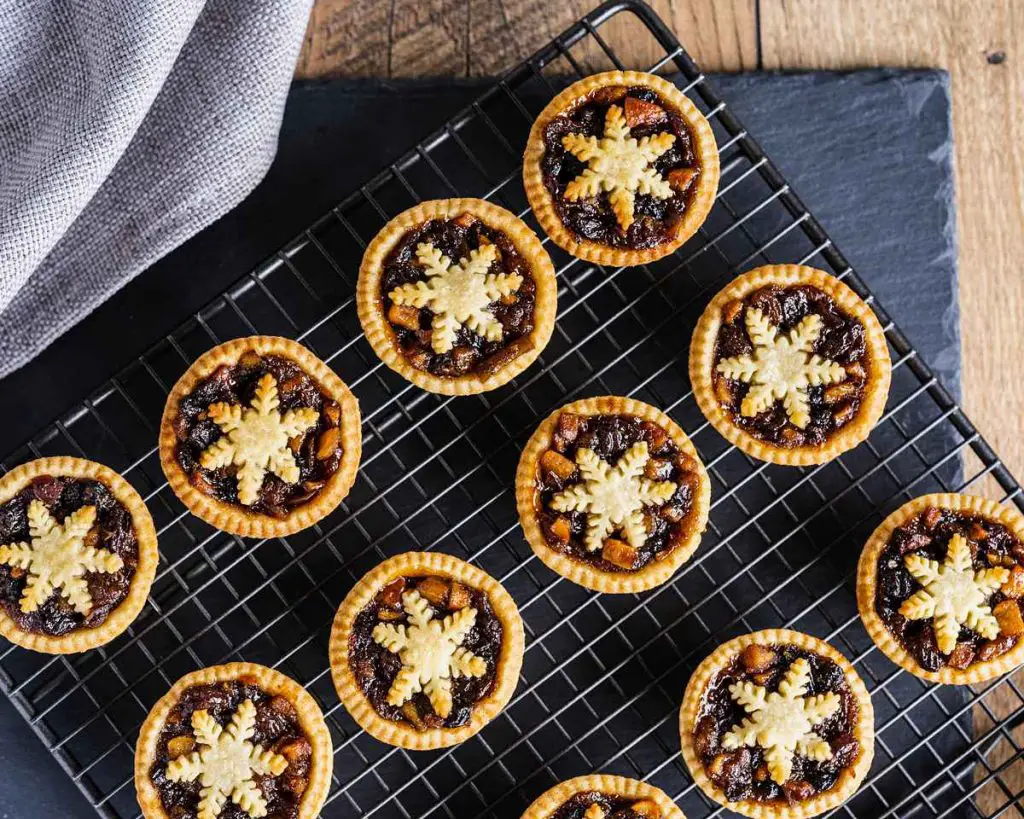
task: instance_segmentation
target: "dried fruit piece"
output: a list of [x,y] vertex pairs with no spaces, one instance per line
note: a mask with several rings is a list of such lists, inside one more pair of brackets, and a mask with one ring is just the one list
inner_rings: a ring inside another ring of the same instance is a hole
[[857,407],[855,403],[851,402],[841,407],[833,413],[833,419],[836,426],[841,426],[849,422],[856,415]]
[[338,424],[340,421],[341,410],[339,405],[333,402],[326,402],[323,408],[323,413],[331,424]]
[[735,321],[741,314],[743,307],[743,301],[740,299],[733,299],[724,306],[722,317],[724,322],[731,323]]
[[858,387],[849,381],[843,381],[827,386],[823,393],[823,399],[826,404],[832,405],[837,404],[855,395]]
[[461,345],[456,347],[450,352],[451,362],[451,368],[458,374],[463,374],[469,371],[472,367],[476,360],[478,355],[475,349],[466,345]]
[[661,813],[660,809],[656,803],[652,800],[642,800],[631,804],[630,809],[635,815],[644,819],[660,819]]
[[392,304],[388,311],[387,318],[393,324],[413,331],[420,330],[420,309],[407,305]]
[[775,651],[768,647],[761,645],[752,643],[745,648],[742,653],[741,658],[745,668],[752,673],[762,673],[767,671],[775,665],[777,658]]
[[685,192],[692,184],[698,174],[697,168],[679,168],[669,171],[666,175],[666,179],[672,188],[680,192]]
[[389,622],[398,620],[402,618],[404,614],[404,612],[398,609],[393,609],[383,608],[378,611],[378,619],[385,622]]
[[280,746],[277,752],[286,758],[292,764],[304,761],[310,757],[312,753],[312,747],[308,740],[302,737],[297,737]]
[[627,95],[624,105],[624,113],[627,124],[630,128],[662,122],[667,119],[667,114],[662,107],[654,103]]
[[975,541],[982,541],[988,538],[988,532],[978,521],[973,521],[967,535],[968,538]]
[[170,739],[167,744],[167,754],[170,759],[175,759],[189,753],[193,750],[195,744],[193,739],[186,735],[182,735]]
[[940,522],[942,515],[941,509],[934,507],[930,507],[922,514],[922,524],[928,529],[933,529]]
[[401,706],[401,714],[418,730],[423,731],[426,727],[418,712],[415,704],[411,699]]
[[563,455],[553,450],[546,450],[540,458],[540,464],[542,469],[546,472],[554,475],[563,481],[570,479],[576,473],[576,465],[570,460]]
[[669,504],[662,507],[660,513],[663,519],[664,519],[670,523],[677,523],[683,519],[684,515],[684,511],[681,507]]
[[294,391],[302,387],[303,379],[296,375],[295,377],[289,378],[279,384],[279,390],[282,394]]
[[862,381],[866,379],[866,372],[864,368],[861,364],[855,362],[850,364],[844,365],[844,368],[848,377],[858,381]]
[[1001,593],[1007,597],[1013,599],[1018,599],[1024,596],[1024,567],[1014,564],[1011,569],[1010,576],[1000,589]]
[[714,394],[719,403],[724,406],[731,406],[734,400],[734,396],[726,378],[717,376],[714,380]]
[[562,412],[558,419],[554,436],[554,444],[559,451],[564,451],[567,446],[575,442],[578,436],[581,419],[579,415],[569,412]]
[[296,710],[292,702],[285,697],[277,695],[273,697],[269,703],[269,707],[281,714],[291,717],[296,716]]
[[1000,602],[993,607],[993,614],[999,623],[1001,633],[1005,635],[1017,636],[1024,633],[1024,622],[1019,605],[1016,600],[1008,599]]
[[475,216],[468,212],[463,212],[452,220],[455,225],[464,228],[470,228],[477,220]]
[[325,460],[329,458],[336,452],[340,445],[340,429],[337,427],[331,427],[322,432],[319,438],[316,456],[318,460]]
[[619,85],[611,85],[598,88],[590,95],[590,100],[597,105],[605,105],[620,102],[626,95],[629,91],[625,86]]
[[813,785],[809,782],[805,780],[794,780],[786,783],[783,788],[788,798],[792,801],[798,802],[807,800],[814,795],[815,790]]
[[237,364],[243,367],[255,367],[260,365],[263,359],[254,350],[248,350],[239,357]]
[[625,542],[612,538],[606,540],[602,549],[602,558],[610,563],[624,569],[632,569],[638,553],[637,549]]
[[435,607],[445,607],[450,590],[450,584],[445,580],[438,577],[430,576],[420,580],[417,585],[417,591]]
[[644,469],[644,476],[650,479],[659,481],[667,479],[671,475],[672,463],[668,460],[655,458],[651,458],[646,463]]
[[1018,637],[1013,635],[1002,635],[1002,636],[989,640],[982,644],[977,654],[978,661],[987,662],[1009,651],[1018,642]]
[[556,541],[564,545],[569,542],[571,535],[571,527],[569,519],[564,516],[558,516],[551,524],[549,528],[549,532]]
[[459,610],[465,608],[471,604],[472,599],[470,589],[464,585],[456,581],[452,581],[448,603],[448,608],[452,610]]
[[406,583],[406,579],[400,577],[391,581],[381,589],[377,596],[378,601],[381,606],[396,607],[400,605],[402,595],[405,589]]
[[970,643],[962,642],[958,642],[949,657],[947,663],[950,667],[961,670],[965,669],[970,665],[974,658],[975,654],[975,649]]

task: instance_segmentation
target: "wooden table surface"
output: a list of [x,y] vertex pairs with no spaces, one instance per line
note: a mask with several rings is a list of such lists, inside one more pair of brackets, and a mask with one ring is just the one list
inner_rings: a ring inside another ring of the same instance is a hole
[[[649,0],[705,70],[850,69],[881,66],[945,68],[952,76],[962,317],[964,405],[967,412],[1017,477],[1024,480],[1024,149],[1024,60],[1015,47],[1024,40],[1024,2],[1019,0]],[[299,77],[358,76],[472,76],[497,74],[527,56],[597,4],[596,0],[316,0],[297,72]],[[661,55],[652,42],[627,25],[614,23],[602,31],[628,67],[645,68]],[[997,719],[1019,708],[1017,699],[1002,689],[987,701]],[[1005,801],[1007,793],[990,781],[979,793],[979,807],[991,809]],[[1011,794],[1022,792],[1024,764],[1020,759],[1003,774]],[[979,731],[989,729],[992,720],[979,709],[974,723]],[[993,485],[971,489],[994,494]],[[988,762],[1001,763],[998,752]]]

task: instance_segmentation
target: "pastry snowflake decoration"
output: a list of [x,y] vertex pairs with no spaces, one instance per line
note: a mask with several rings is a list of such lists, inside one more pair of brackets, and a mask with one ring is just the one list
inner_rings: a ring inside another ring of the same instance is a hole
[[602,190],[609,194],[609,203],[623,232],[627,231],[634,221],[636,193],[646,194],[658,199],[669,199],[674,193],[672,187],[653,166],[654,162],[671,148],[675,140],[675,134],[664,132],[638,140],[632,136],[621,106],[613,105],[607,110],[602,138],[574,133],[563,136],[563,148],[588,166],[581,174],[567,185],[564,195],[569,202],[597,196]]
[[905,555],[904,560],[907,570],[923,587],[904,601],[900,608],[900,614],[911,620],[934,618],[933,624],[938,649],[948,655],[955,647],[962,624],[987,639],[992,639],[999,635],[999,625],[986,601],[1009,577],[1009,570],[1004,567],[988,568],[975,571],[972,564],[972,555],[969,543],[962,535],[956,534],[951,538],[945,560],[941,563],[918,554]]
[[267,472],[271,472],[287,483],[294,484],[299,480],[300,473],[288,440],[315,427],[319,419],[316,408],[308,407],[281,412],[277,383],[273,375],[266,373],[258,382],[253,400],[248,407],[220,402],[211,404],[208,410],[210,417],[224,434],[200,455],[200,466],[210,470],[235,465],[238,469],[236,476],[239,502],[246,506],[254,504]]
[[87,615],[93,605],[85,577],[85,573],[115,573],[123,567],[123,561],[117,554],[85,545],[85,537],[96,522],[96,507],[91,505],[81,507],[59,524],[40,500],[32,500],[27,511],[31,543],[21,542],[0,546],[0,563],[24,570],[28,576],[20,603],[21,612],[28,613],[36,611],[56,589],[79,614]]
[[843,366],[814,354],[811,350],[821,333],[822,319],[816,314],[807,315],[787,334],[783,335],[758,308],[749,308],[745,316],[747,334],[754,346],[753,353],[722,359],[716,370],[726,377],[749,384],[750,388],[741,403],[740,411],[743,416],[752,417],[772,407],[776,400],[782,400],[789,422],[802,430],[810,421],[808,387],[838,383],[846,378]]
[[199,750],[177,758],[168,763],[166,776],[172,782],[191,782],[199,778],[201,785],[197,819],[217,819],[229,798],[253,819],[267,816],[267,804],[260,790],[254,781],[253,776],[280,776],[288,766],[287,758],[250,742],[255,732],[256,709],[252,701],[247,699],[240,703],[227,727],[223,728],[205,709],[193,712],[191,722]]
[[388,693],[388,703],[398,708],[420,691],[425,693],[437,715],[445,719],[450,715],[452,706],[451,680],[461,677],[479,677],[486,673],[487,662],[460,645],[476,622],[477,610],[472,607],[465,607],[441,620],[432,618],[428,601],[413,589],[403,594],[402,601],[410,626],[378,623],[372,633],[372,639],[389,651],[398,655],[402,665]]
[[621,531],[628,543],[635,548],[643,546],[647,537],[643,516],[643,507],[666,503],[676,491],[677,484],[670,481],[652,481],[641,476],[650,457],[647,442],[641,441],[632,445],[613,467],[588,448],[582,447],[577,450],[576,460],[583,482],[568,487],[551,498],[550,506],[558,512],[579,512],[587,514],[587,527],[584,538],[584,545],[588,551],[596,551],[602,548],[605,539],[617,529]]
[[826,761],[832,757],[831,745],[812,730],[816,725],[836,713],[842,704],[838,693],[833,692],[805,697],[810,680],[810,665],[806,659],[800,658],[793,662],[782,678],[777,691],[769,693],[764,687],[748,682],[733,683],[729,688],[730,695],[750,715],[724,735],[722,745],[727,750],[736,750],[744,746],[759,746],[763,749],[770,778],[780,786],[791,776],[794,753],[816,761]]
[[523,276],[513,273],[488,273],[489,267],[497,260],[497,249],[493,244],[483,245],[455,264],[431,243],[420,243],[416,250],[416,258],[425,268],[427,280],[400,285],[389,293],[389,297],[396,305],[430,309],[433,313],[431,345],[436,354],[448,353],[454,345],[459,328],[463,326],[490,341],[501,341],[504,328],[488,309],[492,303],[517,291],[522,286]]

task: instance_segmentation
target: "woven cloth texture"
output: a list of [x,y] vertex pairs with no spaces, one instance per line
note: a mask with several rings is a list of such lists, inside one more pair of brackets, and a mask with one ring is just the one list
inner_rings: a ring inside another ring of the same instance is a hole
[[16,369],[148,265],[231,209],[261,180],[274,156],[284,106],[312,0],[20,0],[0,3],[0,376]]

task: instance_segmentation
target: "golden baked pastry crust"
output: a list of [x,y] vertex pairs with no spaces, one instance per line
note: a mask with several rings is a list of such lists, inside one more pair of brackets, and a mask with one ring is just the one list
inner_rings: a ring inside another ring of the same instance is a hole
[[[559,93],[544,109],[532,126],[526,147],[523,166],[523,182],[530,205],[541,226],[556,244],[578,258],[598,264],[613,266],[638,265],[661,258],[673,252],[695,233],[705,220],[714,202],[718,189],[720,170],[718,149],[710,124],[693,103],[672,83],[656,75],[634,71],[614,71],[597,74],[580,80]],[[544,183],[541,163],[545,153],[544,132],[548,124],[559,115],[600,88],[609,86],[644,86],[654,91],[683,117],[690,131],[700,173],[683,218],[677,226],[673,238],[655,247],[634,250],[614,248],[594,241],[579,238],[563,224],[553,204],[553,196]]]
[[1024,663],[1024,637],[1009,651],[991,660],[973,663],[964,670],[946,666],[937,671],[924,670],[893,635],[876,611],[875,604],[877,589],[877,566],[879,557],[889,542],[894,530],[932,507],[970,513],[1004,525],[1019,541],[1024,542],[1024,515],[1015,509],[984,498],[962,494],[936,493],[914,498],[889,515],[875,530],[866,542],[858,563],[857,580],[857,596],[859,613],[866,629],[879,649],[892,661],[919,678],[936,683],[963,685],[984,682],[999,676]]
[[144,606],[154,579],[159,558],[156,533],[152,518],[141,496],[123,477],[104,465],[88,460],[65,456],[54,456],[35,460],[14,468],[0,479],[0,504],[8,502],[36,478],[44,475],[61,476],[100,481],[105,485],[130,514],[138,543],[138,564],[126,597],[98,627],[80,628],[61,636],[51,636],[21,630],[4,611],[0,608],[0,635],[13,643],[34,651],[53,654],[78,653],[106,644],[121,634],[135,619]]
[[661,789],[647,783],[621,776],[606,774],[592,774],[563,781],[542,794],[524,812],[521,819],[547,819],[559,809],[564,803],[577,794],[595,791],[607,795],[654,802],[660,810],[659,819],[685,819],[683,812]]
[[[329,655],[332,676],[339,698],[355,721],[370,735],[385,743],[413,750],[429,750],[458,744],[473,736],[500,713],[514,694],[521,668],[525,641],[523,624],[516,603],[499,582],[481,570],[450,555],[439,553],[406,552],[388,559],[366,574],[350,591],[336,613],[330,634]],[[503,627],[503,639],[497,665],[494,689],[487,697],[475,703],[469,724],[456,728],[433,728],[421,731],[410,725],[387,719],[379,715],[360,687],[351,668],[348,655],[353,625],[357,616],[387,583],[397,577],[435,576],[449,578],[486,594],[493,610]]]
[[[505,384],[532,364],[550,340],[557,310],[557,287],[554,269],[549,256],[537,237],[524,222],[507,210],[484,200],[469,198],[454,198],[423,202],[401,213],[386,224],[366,248],[360,268],[357,289],[357,310],[366,338],[379,358],[390,368],[412,383],[427,391],[447,395],[465,395],[490,391]],[[395,332],[386,317],[380,283],[384,262],[399,241],[411,230],[432,219],[453,219],[464,213],[471,214],[492,228],[501,231],[511,240],[528,264],[536,287],[533,327],[526,350],[486,377],[472,372],[462,376],[441,377],[414,367],[399,347]]]
[[[536,555],[551,569],[569,580],[592,590],[608,593],[626,593],[646,590],[665,582],[689,559],[698,546],[707,523],[710,507],[710,482],[696,449],[679,425],[658,409],[635,399],[613,396],[604,396],[574,401],[554,411],[538,426],[523,450],[517,470],[515,484],[517,509],[524,535]],[[616,572],[604,570],[559,552],[549,546],[537,518],[537,480],[540,458],[550,447],[558,419],[564,411],[584,415],[631,415],[653,422],[665,430],[676,447],[696,461],[699,487],[694,496],[686,533],[664,559],[651,562],[639,570]]]
[[[821,270],[801,265],[770,265],[753,269],[736,278],[713,298],[695,326],[689,354],[689,373],[695,399],[712,426],[731,443],[754,458],[778,464],[797,466],[824,463],[833,459],[864,441],[883,414],[891,380],[891,364],[884,332],[875,314],[847,285]],[[864,327],[868,370],[860,407],[852,419],[829,436],[823,444],[783,447],[757,438],[733,423],[729,410],[721,406],[714,392],[713,374],[717,339],[722,322],[723,309],[732,301],[742,299],[757,290],[771,284],[783,286],[811,285],[825,293],[847,314]]]
[[331,736],[320,708],[313,697],[295,681],[276,670],[252,663],[237,662],[200,669],[180,678],[153,707],[141,727],[135,750],[134,779],[138,801],[145,819],[170,819],[163,807],[158,790],[153,784],[149,772],[156,759],[158,742],[169,713],[178,703],[183,692],[195,686],[247,678],[254,681],[260,689],[275,696],[283,696],[295,707],[302,730],[312,747],[312,753],[309,780],[301,800],[298,819],[313,819],[318,816],[329,790],[333,765],[333,748]]
[[[333,511],[349,492],[357,475],[362,445],[360,412],[357,400],[347,386],[331,368],[302,345],[292,340],[273,336],[252,336],[229,341],[213,348],[202,355],[184,372],[168,396],[160,425],[159,444],[160,462],[171,488],[192,514],[221,530],[238,535],[263,538],[284,536],[309,527]],[[308,502],[292,509],[286,517],[280,519],[249,510],[239,504],[223,502],[194,487],[176,457],[177,438],[173,429],[180,402],[220,365],[235,365],[241,356],[250,351],[262,355],[277,355],[291,360],[318,383],[319,389],[342,408],[339,425],[342,457],[337,469],[317,495]]]
[[[737,637],[721,645],[699,664],[688,683],[680,711],[679,725],[683,757],[694,781],[707,796],[730,810],[755,819],[800,819],[817,815],[839,806],[856,792],[870,768],[874,752],[874,713],[870,696],[860,677],[846,658],[826,642],[806,634],[786,629],[768,629]],[[855,763],[843,770],[837,782],[832,788],[809,799],[785,805],[749,800],[730,802],[722,791],[707,775],[696,749],[693,735],[707,687],[716,674],[731,664],[747,646],[752,644],[767,645],[787,644],[813,652],[834,662],[842,669],[848,686],[858,704],[858,718],[852,733],[862,749]]]

